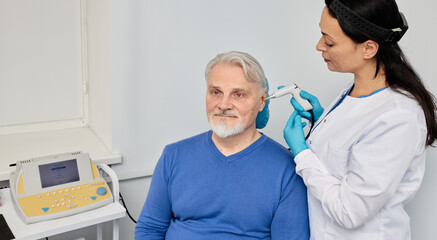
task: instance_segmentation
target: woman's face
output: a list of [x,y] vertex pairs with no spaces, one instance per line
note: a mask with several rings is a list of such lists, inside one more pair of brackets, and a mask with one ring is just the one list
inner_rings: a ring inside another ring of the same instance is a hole
[[322,56],[327,64],[327,66],[331,71],[340,72],[355,73],[360,70],[364,63],[362,55],[363,53],[362,44],[357,44],[343,32],[337,20],[330,15],[326,6],[325,7],[321,16],[320,25],[322,36],[316,46],[317,50],[322,52]]

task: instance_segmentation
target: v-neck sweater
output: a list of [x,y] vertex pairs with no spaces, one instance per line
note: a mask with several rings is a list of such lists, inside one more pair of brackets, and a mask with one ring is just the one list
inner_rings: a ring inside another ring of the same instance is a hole
[[309,239],[309,234],[306,189],[301,179],[295,172],[295,167],[292,154],[284,147],[264,134],[247,148],[235,154],[228,156],[223,155],[215,145],[211,137],[212,131],[201,134],[166,146],[160,159],[155,169],[147,199],[142,211],[136,227],[136,239],[176,239],[181,240],[212,239],[242,240],[249,239]]

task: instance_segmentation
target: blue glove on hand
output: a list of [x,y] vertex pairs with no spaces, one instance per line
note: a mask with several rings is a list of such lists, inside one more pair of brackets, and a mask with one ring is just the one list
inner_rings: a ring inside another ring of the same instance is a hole
[[[300,94],[302,98],[308,100],[312,106],[313,107],[314,119],[315,123],[320,117],[324,111],[323,107],[320,104],[318,98],[303,90],[301,90]],[[294,109],[298,111],[300,115],[311,122],[311,116],[310,112],[306,111],[304,111],[303,107],[293,98],[291,98],[290,102],[294,108]]]
[[292,114],[288,120],[286,125],[283,131],[284,137],[285,140],[295,157],[299,152],[300,152],[308,148],[306,144],[305,139],[303,128],[304,127],[306,126],[306,123],[301,121],[303,120],[296,109]]
[[[266,126],[269,119],[269,109],[268,107],[270,100],[266,100],[265,105],[262,111],[258,113],[256,120],[256,127],[257,129],[261,129],[265,127]],[[268,82],[266,77],[266,86],[267,96],[268,98],[269,87]]]

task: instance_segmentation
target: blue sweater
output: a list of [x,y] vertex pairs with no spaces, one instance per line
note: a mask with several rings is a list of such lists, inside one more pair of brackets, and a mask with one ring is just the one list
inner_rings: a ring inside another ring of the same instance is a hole
[[139,218],[135,231],[135,240],[165,239],[172,240],[250,240],[255,239],[272,240],[280,240],[309,239],[309,231],[307,205],[307,192],[302,180],[295,172],[295,166],[292,154],[281,145],[264,135],[243,151],[227,157],[218,150],[213,142],[210,131],[166,146],[156,166],[147,199]]

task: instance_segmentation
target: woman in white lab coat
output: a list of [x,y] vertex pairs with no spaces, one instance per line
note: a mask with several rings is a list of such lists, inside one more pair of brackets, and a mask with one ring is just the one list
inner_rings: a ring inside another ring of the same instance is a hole
[[305,143],[303,128],[302,117],[310,119],[310,113],[304,111],[293,98],[291,102],[295,109],[284,129],[284,137],[295,157],[296,171],[303,179],[308,189],[308,199],[311,234],[311,240],[357,240],[407,240],[411,239],[409,218],[403,207],[414,195],[421,185],[425,166],[425,148],[433,144],[437,137],[436,108],[434,97],[426,89],[397,44],[409,26],[393,0],[325,0],[326,5],[321,16],[320,25],[322,36],[315,48],[321,52],[329,70],[337,72],[352,73],[354,77],[353,83],[338,96],[329,107],[323,110],[316,98],[303,90],[300,95],[312,104],[315,119],[310,136]]

